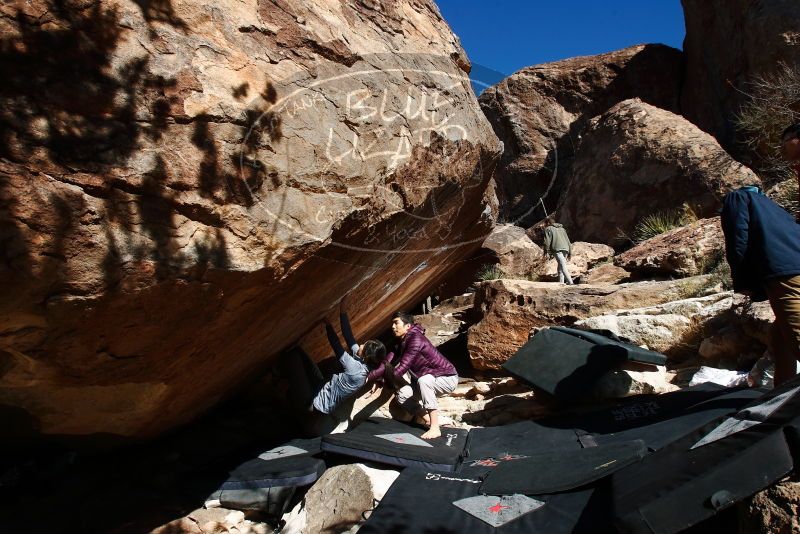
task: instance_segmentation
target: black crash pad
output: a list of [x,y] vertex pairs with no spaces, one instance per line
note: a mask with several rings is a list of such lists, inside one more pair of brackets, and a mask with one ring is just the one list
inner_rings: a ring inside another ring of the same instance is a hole
[[593,332],[560,327],[541,329],[506,362],[502,366],[506,371],[539,389],[561,400],[575,400],[588,394],[593,386],[603,375],[629,361],[650,364],[663,365],[667,362],[665,356],[610,337]]
[[796,439],[800,421],[800,375],[729,416],[723,416],[686,435],[637,463],[612,475],[609,508],[616,512],[615,523],[624,531],[633,533],[670,534],[690,527],[710,517],[717,512],[769,486],[800,465],[800,453]]
[[454,471],[460,461],[468,434],[468,430],[441,426],[442,437],[430,440],[424,440],[420,437],[426,430],[418,426],[385,418],[374,417],[366,420],[346,433],[326,435],[322,439],[321,447],[324,451],[396,466],[414,466],[443,471]]
[[320,454],[320,438],[294,440],[261,453],[256,457],[243,462],[230,471],[227,478],[206,500],[206,506],[222,506],[226,508],[242,510],[259,510],[273,516],[279,516],[283,514],[297,487],[307,486],[316,481],[326,469],[324,461],[314,456]]
[[484,464],[493,464],[492,459],[542,453],[558,448],[574,449],[590,446],[642,439],[650,450],[656,450],[720,416],[734,413],[762,395],[761,391],[745,388],[727,388],[711,384],[704,384],[660,395],[641,395],[622,399],[609,406],[585,412],[544,418],[533,421],[523,421],[507,425],[472,429],[468,437],[462,468],[481,467],[479,460],[491,460]]
[[513,462],[502,462],[485,477],[480,489],[481,493],[491,495],[506,495],[517,494],[536,495],[566,491],[585,486],[638,461],[648,453],[642,439],[580,449],[559,449],[518,459]]
[[[668,394],[627,399],[607,408],[571,416],[470,430],[461,468],[455,474],[409,468],[403,472],[365,525],[363,532],[488,532],[510,533],[527,532],[611,532],[618,531],[669,533],[696,523],[790,470],[793,460],[785,444],[800,437],[800,421],[782,422],[776,416],[791,414],[791,403],[774,412],[773,419],[728,436],[722,432],[749,413],[752,419],[765,411],[743,412],[741,408],[762,402],[762,392],[703,385]],[[709,435],[724,437],[698,446],[693,459],[686,459],[688,450]],[[762,430],[764,437],[747,446],[748,432]],[[664,525],[649,530],[648,524]],[[619,465],[607,463],[617,459]]]
[[592,494],[591,488],[568,493],[531,497],[522,495],[496,496],[482,495],[480,491],[481,478],[455,473],[447,473],[410,468],[404,470],[390,488],[379,505],[358,532],[365,534],[404,533],[416,533],[459,534],[467,532],[473,534],[556,534],[573,532],[579,529],[581,512],[586,506]]

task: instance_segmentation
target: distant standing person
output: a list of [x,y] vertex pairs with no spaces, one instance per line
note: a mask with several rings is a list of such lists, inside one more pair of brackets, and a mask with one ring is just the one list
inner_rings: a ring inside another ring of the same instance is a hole
[[544,242],[544,255],[547,256],[555,257],[558,265],[558,270],[559,282],[572,285],[573,281],[567,268],[566,259],[571,256],[572,245],[564,227],[559,223],[553,223],[545,229]]
[[[793,168],[796,174],[798,182],[798,203],[800,206],[800,122],[793,124],[786,128],[782,134],[782,152],[783,156],[790,164]],[[800,210],[795,215],[796,220],[800,223]]]
[[770,335],[770,349],[775,361],[774,385],[778,386],[796,374],[796,361],[800,360],[800,227],[788,212],[770,199],[757,187],[749,186],[728,193],[724,199],[721,220],[722,227],[725,237],[726,252],[735,291],[750,295],[753,302],[768,299],[776,317]]

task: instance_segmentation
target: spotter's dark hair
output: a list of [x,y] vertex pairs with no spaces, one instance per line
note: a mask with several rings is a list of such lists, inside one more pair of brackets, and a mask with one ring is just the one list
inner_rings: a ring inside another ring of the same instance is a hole
[[404,323],[410,325],[414,323],[413,315],[407,312],[401,311],[396,311],[392,317],[393,320],[397,318],[401,319]]

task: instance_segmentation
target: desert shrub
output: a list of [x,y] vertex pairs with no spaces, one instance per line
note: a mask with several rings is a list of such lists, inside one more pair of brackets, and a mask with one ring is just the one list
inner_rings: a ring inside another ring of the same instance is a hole
[[719,249],[703,259],[698,267],[699,274],[705,274],[710,275],[708,282],[709,288],[721,285],[724,290],[731,290],[733,286],[732,281],[730,268],[727,262],[724,249]]
[[800,202],[798,202],[798,183],[794,177],[774,185],[767,193],[769,197],[794,216],[800,209]]
[[696,221],[697,217],[688,205],[684,205],[682,208],[676,209],[660,211],[646,216],[639,221],[634,228],[633,233],[630,240],[637,244],[673,229],[681,227]]
[[484,281],[505,278],[505,274],[499,266],[495,264],[484,264],[478,271],[476,276],[478,280]]
[[781,63],[774,72],[754,79],[748,86],[746,93],[749,98],[740,110],[734,121],[738,131],[738,140],[748,153],[751,165],[768,186],[784,181],[794,175],[792,169],[781,157],[781,134],[786,127],[800,118],[800,70],[796,67]]

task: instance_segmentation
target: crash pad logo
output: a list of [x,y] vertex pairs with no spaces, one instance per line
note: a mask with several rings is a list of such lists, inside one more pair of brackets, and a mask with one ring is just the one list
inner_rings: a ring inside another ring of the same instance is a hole
[[453,502],[455,506],[494,527],[499,527],[524,515],[541,508],[545,503],[523,495],[515,495],[507,496],[496,496],[482,495],[463,499]]
[[615,421],[630,421],[657,415],[660,411],[660,407],[657,402],[653,401],[647,402],[636,403],[616,409],[612,410],[611,413]]
[[503,453],[495,457],[490,457],[482,459],[477,460],[470,464],[471,467],[481,466],[482,467],[494,467],[499,466],[500,462],[511,461],[519,459],[528,458],[528,456],[522,455],[518,455],[507,453]]
[[[238,183],[247,190],[251,210],[258,210],[274,227],[273,232],[284,241],[313,241],[365,252],[405,253],[436,252],[458,248],[469,242],[482,242],[485,236],[467,235],[463,228],[453,228],[462,210],[479,204],[491,170],[482,167],[489,158],[477,157],[475,151],[491,133],[475,101],[475,92],[490,84],[469,78],[449,56],[418,54],[381,54],[358,57],[352,65],[325,61],[311,70],[294,71],[286,80],[272,80],[248,107],[247,128],[241,143]],[[347,219],[363,233],[338,236],[334,231]],[[495,84],[503,75],[489,81]]]
[[259,455],[258,458],[265,460],[271,460],[304,454],[309,452],[301,448],[289,445],[274,448]]
[[377,435],[376,437],[401,445],[408,445],[424,447],[434,447],[431,444],[409,433],[395,433],[391,434],[387,434]]

